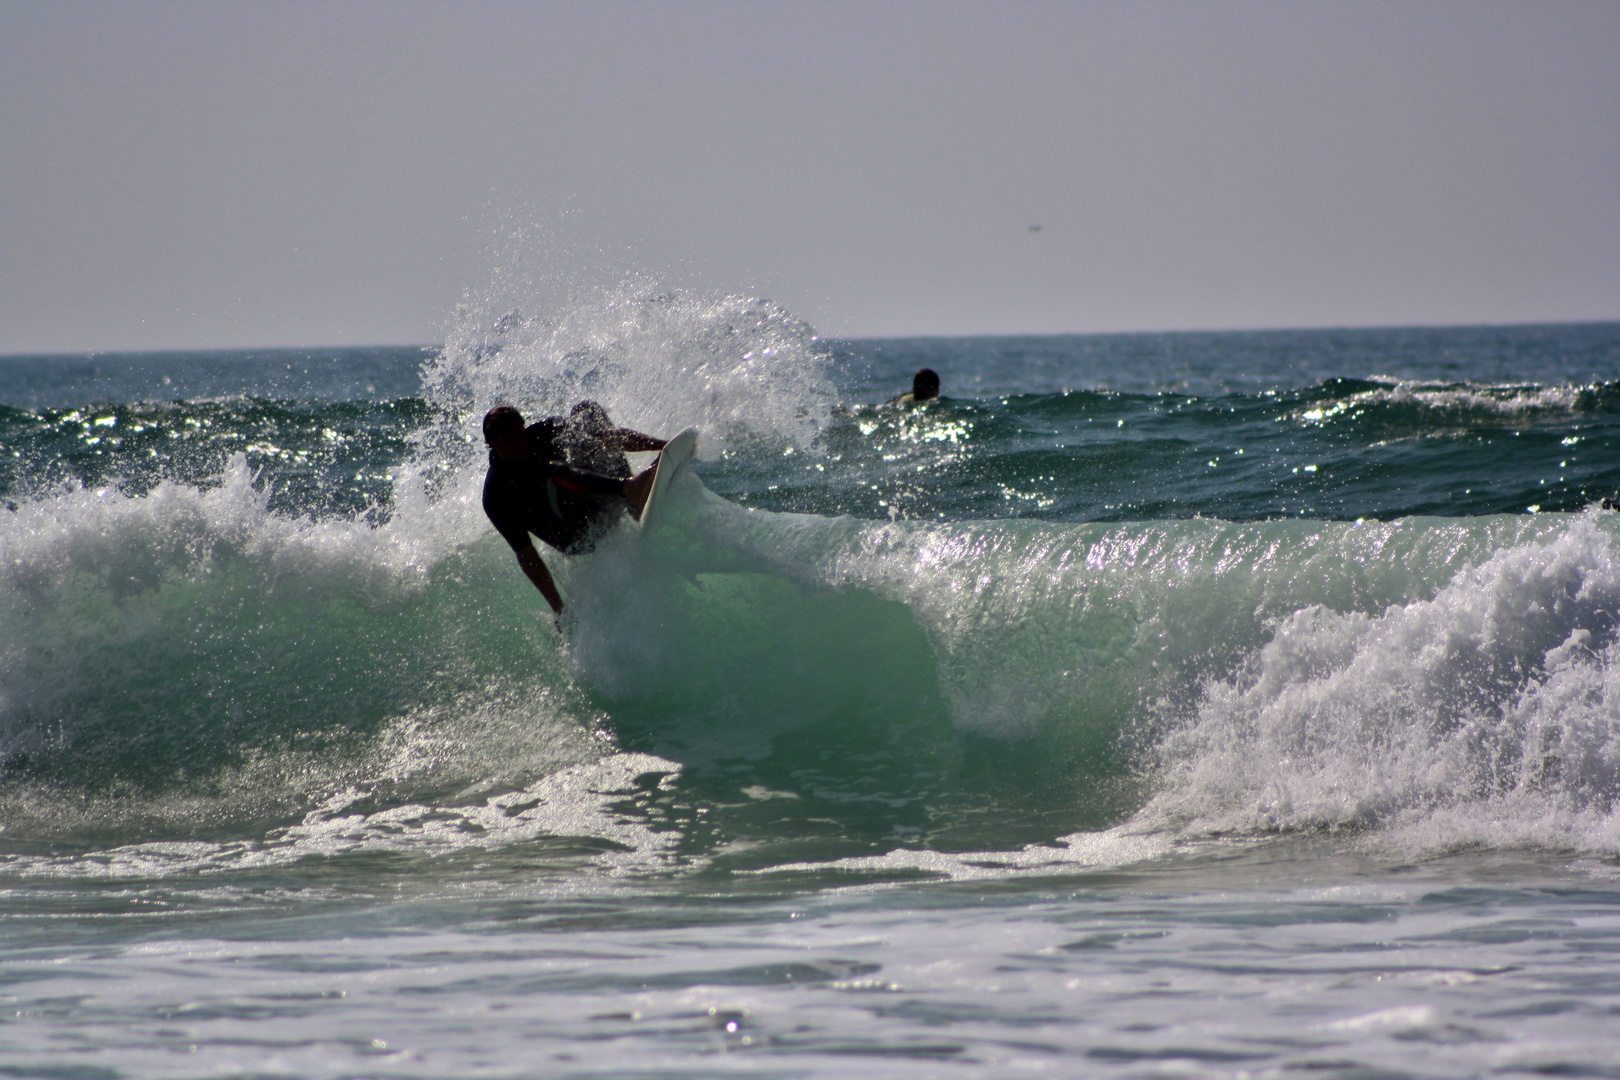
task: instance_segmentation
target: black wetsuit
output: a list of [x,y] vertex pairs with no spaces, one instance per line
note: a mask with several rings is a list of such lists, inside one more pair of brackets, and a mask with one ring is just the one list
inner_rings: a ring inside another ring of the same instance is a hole
[[516,552],[531,545],[530,532],[566,555],[592,551],[598,538],[615,522],[623,507],[623,479],[580,469],[551,458],[558,452],[559,421],[552,419],[528,426],[530,455],[521,462],[508,462],[492,450],[482,501],[487,516]]

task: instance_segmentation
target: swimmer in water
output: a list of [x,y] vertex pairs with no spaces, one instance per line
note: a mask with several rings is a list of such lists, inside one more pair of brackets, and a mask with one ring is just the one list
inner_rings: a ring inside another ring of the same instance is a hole
[[891,406],[910,406],[938,398],[940,390],[940,379],[936,372],[928,368],[922,368],[915,373],[911,392],[900,395],[885,404]]

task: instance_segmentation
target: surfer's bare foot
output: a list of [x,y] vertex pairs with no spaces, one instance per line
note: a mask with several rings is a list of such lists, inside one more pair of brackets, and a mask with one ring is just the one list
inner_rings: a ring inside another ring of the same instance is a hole
[[625,481],[623,491],[633,517],[639,521],[641,514],[651,490],[653,480],[656,470],[656,460],[654,465],[640,474]]

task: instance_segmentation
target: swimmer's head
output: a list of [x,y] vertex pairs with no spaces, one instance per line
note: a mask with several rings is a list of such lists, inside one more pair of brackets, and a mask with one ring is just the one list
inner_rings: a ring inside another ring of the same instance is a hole
[[928,368],[921,368],[915,374],[913,380],[912,393],[914,400],[921,401],[937,398],[940,390],[940,379],[936,372]]

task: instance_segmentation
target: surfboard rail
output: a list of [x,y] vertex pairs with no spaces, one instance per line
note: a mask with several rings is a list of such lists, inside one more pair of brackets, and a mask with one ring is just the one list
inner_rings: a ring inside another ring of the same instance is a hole
[[660,453],[652,485],[640,516],[640,528],[645,532],[656,524],[661,513],[665,494],[675,476],[690,460],[695,452],[698,435],[697,429],[688,427],[669,440]]

